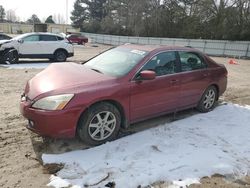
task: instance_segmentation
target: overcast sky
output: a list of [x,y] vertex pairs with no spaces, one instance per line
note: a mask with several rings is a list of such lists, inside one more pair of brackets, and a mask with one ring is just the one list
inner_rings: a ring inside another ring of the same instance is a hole
[[[65,21],[66,19],[66,2],[68,1],[68,15],[70,18],[71,12],[73,9],[73,5],[75,1],[75,0],[0,0],[0,4],[4,7],[6,11],[10,9],[14,10],[16,14],[20,19],[20,21],[26,21],[32,14],[36,14],[42,20],[46,19],[49,15],[61,14],[64,18]],[[69,24],[71,22],[69,17],[68,20]]]

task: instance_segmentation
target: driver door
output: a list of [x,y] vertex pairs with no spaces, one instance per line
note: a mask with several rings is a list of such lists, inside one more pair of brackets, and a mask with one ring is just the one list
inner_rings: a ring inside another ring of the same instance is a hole
[[[173,51],[168,52],[163,52],[156,55],[144,65],[131,83],[130,102],[130,113],[131,121],[134,122],[152,117],[161,114],[168,112],[177,110],[179,103],[178,103],[180,92],[180,75],[177,73],[179,72],[177,64],[177,54]],[[144,70],[151,70],[156,72],[156,78],[152,80],[140,80],[140,73]]]
[[19,47],[19,54],[24,55],[24,56],[27,55],[34,55],[41,54],[42,51],[41,46],[39,40],[39,35],[32,35],[25,37],[22,42]]

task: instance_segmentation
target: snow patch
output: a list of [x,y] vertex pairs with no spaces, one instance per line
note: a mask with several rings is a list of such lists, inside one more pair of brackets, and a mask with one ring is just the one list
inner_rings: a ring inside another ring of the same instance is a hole
[[83,187],[87,185],[93,185],[90,187],[103,187],[110,182],[115,182],[117,188],[137,187],[139,185],[145,186],[157,181],[163,180],[172,183],[174,187],[180,187],[194,183],[198,183],[200,178],[206,176],[210,176],[215,173],[226,174],[233,174],[239,176],[249,174],[250,164],[250,106],[242,107],[238,105],[229,104],[220,106],[208,113],[194,115],[188,118],[163,125],[140,132],[97,147],[84,150],[75,151],[62,154],[43,154],[42,159],[45,164],[52,163],[64,163],[65,167],[54,176],[51,177],[49,186],[60,187],[71,185],[75,187]]

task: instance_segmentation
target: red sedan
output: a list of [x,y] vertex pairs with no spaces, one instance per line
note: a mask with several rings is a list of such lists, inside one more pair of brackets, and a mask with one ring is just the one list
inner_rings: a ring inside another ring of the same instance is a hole
[[71,35],[67,35],[66,38],[72,43],[76,43],[80,45],[85,45],[83,44],[88,43],[88,38],[82,35],[70,34]]
[[38,74],[28,82],[21,100],[21,112],[28,120],[27,128],[43,136],[47,136],[57,138],[66,138],[73,137],[77,135],[85,142],[92,145],[97,145],[114,139],[117,135],[121,127],[126,128],[129,124],[164,114],[195,107],[202,112],[207,112],[213,109],[219,96],[225,92],[227,84],[227,69],[222,65],[218,64],[208,57],[195,49],[178,47],[156,46],[124,45],[119,47],[109,50],[93,58],[83,65],[72,63],[53,64]]

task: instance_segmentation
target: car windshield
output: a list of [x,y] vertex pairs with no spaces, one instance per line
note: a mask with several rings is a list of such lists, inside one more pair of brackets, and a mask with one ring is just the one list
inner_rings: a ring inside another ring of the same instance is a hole
[[126,48],[120,48],[115,48],[107,51],[101,54],[90,60],[86,63],[83,65],[91,69],[101,73],[109,75],[115,77],[120,77],[125,75],[132,70],[133,67],[149,53],[145,51],[144,51]]
[[24,34],[17,36],[11,39],[13,40],[17,40],[22,39],[27,36],[29,36],[29,34]]

